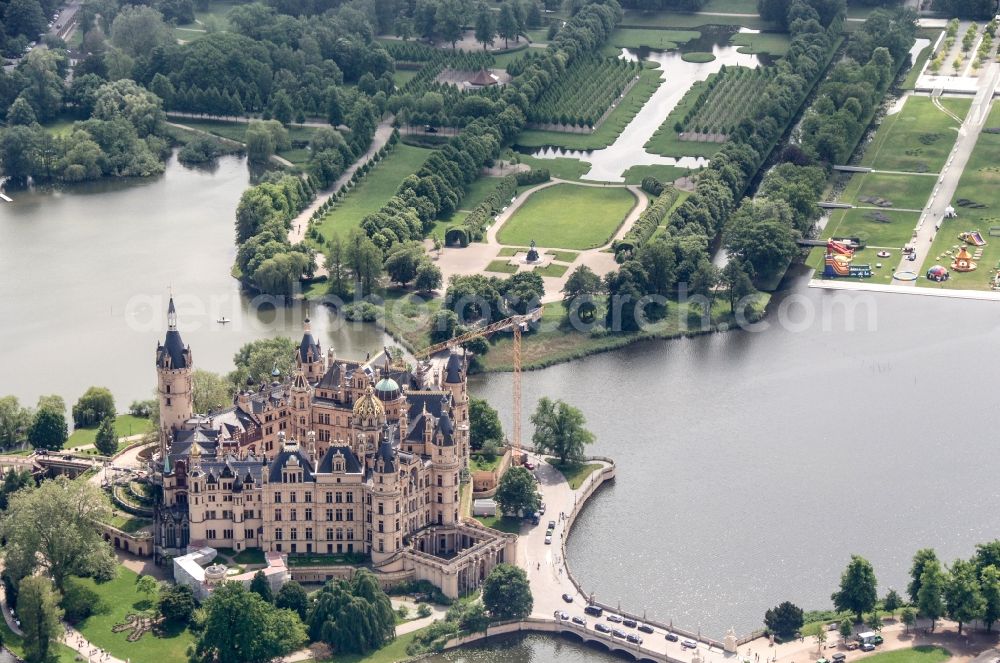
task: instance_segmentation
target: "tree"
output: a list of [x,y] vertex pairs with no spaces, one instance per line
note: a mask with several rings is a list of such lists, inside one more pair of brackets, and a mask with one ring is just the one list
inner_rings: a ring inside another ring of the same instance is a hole
[[811,622],[803,627],[801,633],[802,637],[815,637],[820,652],[827,638],[826,624],[822,622]]
[[472,449],[480,449],[486,441],[502,442],[504,438],[502,425],[497,412],[485,399],[471,397],[469,401],[470,445]]
[[731,255],[737,256],[751,265],[759,278],[768,279],[785,266],[800,251],[797,244],[798,234],[792,227],[793,213],[785,201],[777,202],[766,199],[762,202],[750,201],[744,204],[727,227],[726,238],[726,247]]
[[253,577],[249,588],[251,592],[255,593],[268,603],[273,603],[273,593],[269,582],[262,570],[258,570]]
[[44,482],[36,489],[19,491],[10,497],[8,509],[0,522],[0,532],[7,542],[3,552],[8,573],[15,583],[41,569],[53,579],[57,587],[62,587],[68,575],[91,576],[102,578],[113,577],[116,562],[112,551],[94,526],[94,522],[106,522],[112,513],[107,498],[100,488],[88,482],[72,481],[63,475]]
[[257,122],[252,122],[248,125],[244,138],[246,145],[248,160],[254,163],[262,164],[267,162],[274,153],[275,149],[274,141],[271,133]]
[[752,280],[743,262],[738,260],[730,260],[722,270],[720,275],[722,285],[726,288],[732,313],[735,313],[735,306],[744,298],[752,294],[754,291]]
[[906,628],[906,632],[908,633],[910,628],[916,624],[917,618],[917,611],[911,607],[904,607],[901,612],[901,618]]
[[931,632],[935,628],[937,620],[945,614],[944,593],[947,586],[947,577],[939,561],[935,558],[924,563],[917,594],[917,605],[921,615],[931,620]]
[[19,95],[7,110],[7,122],[9,126],[31,126],[37,122],[36,114],[30,104],[25,97]]
[[507,514],[522,515],[533,513],[538,510],[541,500],[537,490],[536,480],[526,468],[518,466],[511,466],[501,478],[497,488],[495,499],[502,513]]
[[158,610],[165,620],[177,624],[186,624],[191,618],[196,606],[193,593],[189,586],[181,584],[173,584],[164,589],[160,594],[158,605]]
[[883,601],[883,606],[890,614],[894,616],[896,611],[903,605],[902,599],[895,589],[890,588],[886,595],[885,599]]
[[112,456],[117,452],[118,440],[115,428],[115,418],[110,416],[102,420],[96,433],[94,445],[97,451],[105,456]]
[[298,617],[292,611],[276,609],[256,594],[237,582],[226,582],[215,590],[203,605],[205,614],[204,627],[191,660],[206,663],[264,663],[295,650],[306,642],[305,629]]
[[28,663],[47,663],[57,657],[55,650],[63,629],[61,623],[63,612],[59,607],[59,595],[54,589],[52,581],[45,577],[36,576],[23,579],[18,588],[17,612],[21,623],[21,628],[24,633],[23,644],[25,659]]
[[288,609],[298,614],[301,619],[305,620],[308,608],[308,596],[303,587],[297,582],[293,580],[284,584],[278,592],[275,598],[275,606],[280,609]]
[[841,577],[840,589],[831,596],[835,607],[839,611],[850,611],[856,613],[856,621],[861,622],[863,613],[874,609],[877,599],[876,587],[877,583],[875,574],[870,562],[858,555],[852,555],[851,561]]
[[281,337],[270,339],[261,339],[244,344],[233,358],[236,370],[228,376],[236,389],[244,388],[248,381],[254,384],[269,383],[273,380],[272,374],[275,370],[281,375],[288,376],[293,373],[296,344],[290,339]]
[[482,591],[483,603],[494,619],[501,620],[521,619],[530,615],[533,607],[533,599],[525,571],[519,567],[506,563],[502,563],[494,567],[485,580]]
[[458,316],[453,310],[441,309],[434,313],[431,319],[431,327],[430,334],[431,342],[436,344],[447,341],[455,337],[459,322]]
[[360,296],[366,293],[371,293],[382,273],[383,263],[382,252],[369,237],[359,230],[355,229],[349,236],[345,249],[345,261],[349,267],[355,279],[357,290],[356,294]]
[[907,591],[910,598],[910,602],[916,604],[918,601],[921,579],[924,570],[927,564],[938,563],[938,559],[934,550],[929,548],[917,550],[914,556],[910,571],[911,582],[908,585]]
[[415,288],[419,291],[427,293],[440,288],[443,281],[442,273],[440,269],[425,257],[418,266],[414,283]]
[[464,20],[462,6],[459,0],[439,0],[434,15],[434,24],[437,34],[444,40],[452,45],[453,51],[456,47],[457,41],[462,38]]
[[40,408],[36,412],[28,432],[29,441],[36,449],[61,450],[68,437],[68,427],[63,412],[48,408]]
[[31,411],[21,406],[16,396],[5,396],[0,399],[0,448],[6,449],[14,446],[23,441],[26,437],[28,429],[32,421]]
[[948,616],[958,623],[958,633],[961,634],[964,624],[983,617],[986,610],[986,603],[981,591],[979,578],[973,561],[956,560],[951,567],[948,581],[945,588],[945,599]]
[[0,511],[5,511],[8,507],[10,496],[26,486],[34,486],[34,478],[29,469],[17,470],[12,468],[3,474],[3,480],[0,486]]
[[418,268],[424,257],[423,249],[417,242],[396,245],[385,260],[384,267],[391,280],[404,287],[416,277]]
[[509,0],[502,4],[499,13],[496,24],[496,30],[500,37],[504,39],[504,49],[508,48],[510,39],[516,39],[519,34],[519,26],[516,13],[513,6],[512,2]]
[[40,161],[38,137],[32,128],[23,126],[11,126],[0,133],[0,164],[5,175],[19,182],[25,182],[36,174]]
[[867,627],[876,632],[881,632],[883,625],[883,621],[878,609],[874,609],[869,615],[866,624]]
[[539,401],[535,412],[531,417],[531,422],[535,427],[532,441],[536,449],[544,453],[550,453],[558,457],[561,464],[582,459],[585,446],[593,442],[595,436],[584,427],[586,422],[582,412],[560,400],[554,402],[544,396]]
[[164,22],[161,14],[151,7],[138,5],[125,5],[115,17],[111,27],[111,42],[131,57],[148,56],[158,47],[163,47],[171,44],[174,40],[169,26]]
[[788,638],[794,635],[804,624],[804,618],[802,609],[788,601],[784,601],[777,606],[766,611],[764,621],[768,629],[782,638]]
[[221,375],[202,369],[196,369],[192,375],[193,406],[195,412],[208,414],[232,405],[232,385]]
[[484,51],[489,46],[493,44],[496,31],[496,25],[493,13],[485,2],[480,2],[477,8],[477,15],[475,27],[475,37],[477,41],[483,45]]
[[981,592],[985,603],[982,618],[989,632],[992,628],[992,626],[1000,617],[1000,570],[997,566],[990,565],[981,570],[980,574]]
[[333,580],[328,582],[317,595],[308,619],[308,631],[311,640],[325,642],[338,653],[364,653],[381,647],[395,636],[395,618],[389,599],[381,589],[372,573],[363,570],[356,574],[353,584],[343,580]]
[[846,618],[841,621],[839,625],[838,630],[843,640],[846,641],[853,635],[854,629],[852,621],[848,618]]
[[569,309],[575,305],[581,313],[581,318],[584,317],[580,307],[585,303],[589,303],[591,311],[593,310],[592,298],[601,290],[601,279],[587,265],[581,265],[571,273],[562,289],[563,297],[562,303],[565,308]]

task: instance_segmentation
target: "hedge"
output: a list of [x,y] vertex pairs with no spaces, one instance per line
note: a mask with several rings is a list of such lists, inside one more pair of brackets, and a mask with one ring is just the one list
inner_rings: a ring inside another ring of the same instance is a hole
[[629,231],[614,246],[616,261],[620,263],[632,256],[633,253],[650,239],[664,218],[679,196],[679,191],[671,186],[663,187],[662,192],[656,199],[640,216]]
[[541,168],[528,171],[523,171],[516,173],[516,181],[518,186],[526,186],[538,184],[546,182],[550,180],[550,173],[548,169]]
[[509,204],[510,200],[516,194],[519,176],[508,175],[500,179],[495,189],[475,208],[469,214],[463,221],[461,226],[465,233],[465,241],[462,246],[466,246],[469,242],[481,240],[496,214]]

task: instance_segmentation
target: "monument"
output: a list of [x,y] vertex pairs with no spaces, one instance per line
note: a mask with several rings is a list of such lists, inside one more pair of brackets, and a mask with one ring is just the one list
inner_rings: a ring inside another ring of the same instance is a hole
[[531,240],[529,250],[526,256],[526,262],[530,263],[534,263],[540,261],[540,257],[538,252],[536,248],[536,244],[534,240]]

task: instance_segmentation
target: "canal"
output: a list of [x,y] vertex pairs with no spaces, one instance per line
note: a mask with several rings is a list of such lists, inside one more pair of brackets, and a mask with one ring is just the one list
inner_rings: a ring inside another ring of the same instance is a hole
[[[524,425],[539,396],[561,398],[583,410],[597,439],[590,452],[616,458],[619,478],[586,506],[569,541],[568,563],[585,590],[608,602],[719,637],[732,625],[742,634],[759,626],[765,609],[787,598],[804,607],[825,607],[851,552],[865,555],[874,563],[882,594],[890,586],[903,591],[910,558],[917,548],[931,546],[948,562],[1000,532],[1000,490],[994,424],[1000,309],[991,303],[918,297],[833,293],[809,289],[802,273],[790,276],[763,328],[668,342],[651,342],[524,375]],[[0,391],[32,404],[41,393],[59,393],[71,403],[91,384],[108,385],[123,409],[131,399],[149,397],[154,384],[153,350],[163,331],[162,308],[169,287],[178,295],[185,335],[199,367],[226,372],[237,349],[252,338],[300,334],[303,308],[276,311],[244,297],[229,272],[233,256],[233,210],[248,181],[244,162],[228,157],[213,171],[189,170],[172,161],[163,177],[140,183],[104,183],[57,192],[22,192],[0,208]],[[599,660],[598,655],[555,640],[531,637],[506,641],[486,654],[477,649],[447,655],[446,660]],[[311,312],[321,338],[345,357],[381,347],[383,335],[370,329],[342,328],[324,312]],[[473,379],[473,394],[490,399],[510,427],[510,375],[489,375]],[[234,320],[229,326],[214,323],[220,315]]]

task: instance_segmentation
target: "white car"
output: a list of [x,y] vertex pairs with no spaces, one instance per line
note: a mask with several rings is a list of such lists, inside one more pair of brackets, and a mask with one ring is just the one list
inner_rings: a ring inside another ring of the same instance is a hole
[[544,543],[547,545],[551,545],[552,543],[552,535],[547,533],[544,539]]

